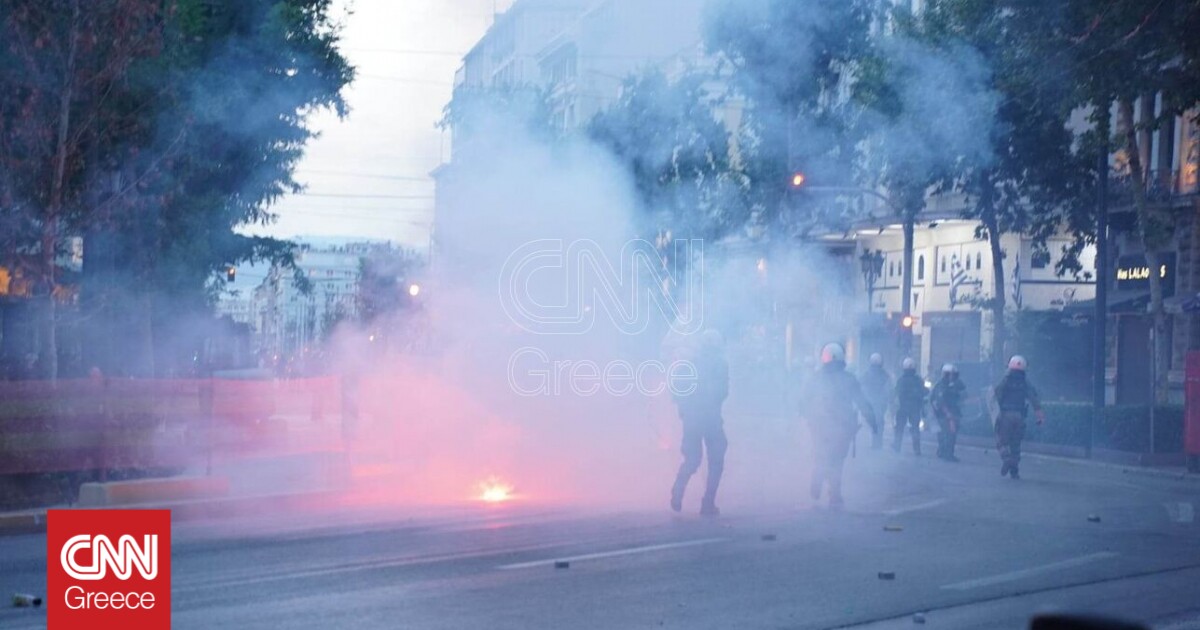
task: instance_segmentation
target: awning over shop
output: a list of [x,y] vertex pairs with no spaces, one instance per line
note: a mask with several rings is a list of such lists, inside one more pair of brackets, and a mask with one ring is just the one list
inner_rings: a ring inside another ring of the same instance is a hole
[[[1118,292],[1110,296],[1108,307],[1109,314],[1119,315],[1124,314],[1145,314],[1149,308],[1150,296],[1148,292]],[[1095,308],[1095,299],[1090,299],[1076,302],[1065,308],[1063,312],[1083,312],[1092,313]]]

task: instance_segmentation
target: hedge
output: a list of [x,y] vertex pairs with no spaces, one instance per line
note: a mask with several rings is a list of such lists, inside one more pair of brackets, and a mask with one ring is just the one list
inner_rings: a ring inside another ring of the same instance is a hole
[[[1148,452],[1150,427],[1149,406],[1120,405],[1105,407],[1102,418],[1095,428],[1094,443],[1096,447],[1129,452]],[[1040,427],[1031,418],[1027,428],[1026,441],[1073,446],[1086,445],[1087,428],[1094,407],[1085,403],[1045,403],[1044,408],[1046,416],[1045,425]],[[1155,451],[1161,453],[1177,453],[1183,451],[1184,419],[1184,407],[1179,405],[1156,406],[1155,423]],[[991,421],[983,413],[965,421],[962,430],[966,435],[993,436]]]

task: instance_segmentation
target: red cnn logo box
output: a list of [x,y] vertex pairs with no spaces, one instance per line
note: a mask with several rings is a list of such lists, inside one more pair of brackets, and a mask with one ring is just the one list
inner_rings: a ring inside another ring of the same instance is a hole
[[169,630],[171,621],[170,542],[171,527],[169,510],[49,510],[47,520],[47,595],[46,599],[48,630],[87,628],[98,630]]

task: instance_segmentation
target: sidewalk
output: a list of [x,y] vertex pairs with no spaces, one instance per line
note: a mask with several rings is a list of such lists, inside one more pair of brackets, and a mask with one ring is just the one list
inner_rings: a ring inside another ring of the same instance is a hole
[[151,500],[114,503],[110,505],[70,505],[64,504],[11,512],[0,512],[0,535],[36,533],[45,531],[47,509],[168,509],[172,511],[172,521],[178,521],[292,510],[328,505],[342,499],[348,492],[349,465],[343,453],[336,451],[314,451],[279,455],[244,456],[213,462],[212,475],[205,475],[205,465],[194,466],[182,476],[160,480],[167,486],[203,485],[228,488],[217,496],[194,498],[182,491],[175,499],[164,498],[154,479],[109,484],[124,496],[138,496],[138,484],[149,485],[146,496],[156,496]]
[[[1151,459],[1144,454],[1115,451],[1104,449],[1093,449],[1093,455],[1091,459],[1086,458],[1085,450],[1081,447],[1030,442],[1023,442],[1022,447],[1022,456],[1040,458],[1088,466],[1097,466],[1121,471],[1126,473],[1200,482],[1200,474],[1189,473],[1183,463],[1176,464],[1173,460],[1183,460],[1182,454],[1171,454],[1167,456]],[[977,436],[959,435],[958,448],[970,448],[987,452],[996,450],[995,440]],[[927,431],[922,434],[922,441],[936,449],[936,433]]]

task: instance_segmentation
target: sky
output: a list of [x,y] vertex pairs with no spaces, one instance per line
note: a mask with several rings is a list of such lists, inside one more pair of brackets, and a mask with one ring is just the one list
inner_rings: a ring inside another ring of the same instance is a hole
[[297,180],[307,187],[305,194],[284,198],[273,208],[280,217],[272,226],[247,228],[245,232],[286,238],[303,237],[390,240],[412,248],[427,248],[432,217],[434,186],[428,174],[441,163],[450,138],[435,126],[450,98],[454,76],[463,55],[482,36],[493,20],[494,12],[505,10],[512,0],[342,0],[337,11],[344,26],[342,49],[359,74],[357,80],[344,91],[352,111],[343,121],[329,112],[313,116],[310,126],[321,135],[311,143],[298,169]]

